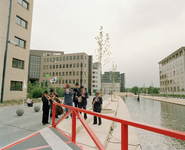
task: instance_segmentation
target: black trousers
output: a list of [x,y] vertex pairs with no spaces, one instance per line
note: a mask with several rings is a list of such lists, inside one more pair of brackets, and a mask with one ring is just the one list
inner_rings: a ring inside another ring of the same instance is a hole
[[[81,104],[79,103],[78,107],[82,109],[85,109],[86,111],[86,104]],[[87,115],[88,114],[84,113],[84,118],[87,119]],[[81,113],[81,112],[80,111],[80,113]]]
[[48,123],[49,111],[49,107],[51,106],[49,106],[45,108],[44,107],[43,112],[42,123]]
[[[97,124],[97,116],[94,116],[94,123],[92,124]],[[103,123],[101,121],[101,120],[100,116],[99,118],[98,116],[99,124]],[[100,111],[92,110],[95,112],[100,113],[102,112]]]
[[74,100],[75,107],[78,107],[78,100]]

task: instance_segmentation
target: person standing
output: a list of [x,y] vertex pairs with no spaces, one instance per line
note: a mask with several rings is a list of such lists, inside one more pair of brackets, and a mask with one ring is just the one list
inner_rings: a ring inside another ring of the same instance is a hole
[[[64,101],[65,105],[74,106],[72,105],[73,99],[72,98],[73,94],[73,90],[68,88],[70,88],[70,85],[68,84],[66,84],[66,90],[64,90],[63,95],[65,96]],[[66,113],[70,110],[67,108],[65,108]],[[71,116],[72,118],[72,113]],[[68,118],[67,116],[66,119]]]
[[53,88],[52,90],[51,88],[50,92],[50,96],[52,99],[50,101],[51,105],[50,106],[51,110],[50,111],[50,119],[52,116],[52,112],[53,102],[58,96],[58,95]]
[[75,107],[78,107],[79,101],[78,103],[78,99],[80,96],[80,91],[79,84],[77,82],[75,85],[75,89],[72,91],[74,92],[73,101],[75,105]]
[[[81,88],[81,92],[78,102],[79,102],[78,107],[82,109],[85,109],[86,110],[87,101],[88,95],[89,94],[85,91],[83,86],[81,86],[80,90]],[[84,113],[84,119],[87,120],[87,115],[88,114]],[[80,111],[80,113],[81,113],[81,112]]]
[[49,124],[48,119],[50,106],[50,102],[51,98],[49,97],[48,96],[48,92],[46,91],[45,90],[44,95],[42,98],[43,106],[42,111],[43,109],[43,114],[42,121],[43,125],[48,124]]
[[[101,113],[102,105],[101,107],[102,103],[102,99],[103,98],[99,97],[99,93],[97,91],[96,93],[96,97],[93,98],[93,103],[92,101],[93,107],[93,111],[99,113]],[[93,125],[97,124],[97,116],[94,116],[94,120]],[[102,121],[101,123],[101,119],[102,118],[98,117],[99,121],[99,124],[97,125],[101,125]]]

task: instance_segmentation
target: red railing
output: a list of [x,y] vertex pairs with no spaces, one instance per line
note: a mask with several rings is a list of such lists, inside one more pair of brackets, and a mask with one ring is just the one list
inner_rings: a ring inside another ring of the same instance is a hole
[[[82,124],[89,134],[96,145],[100,150],[105,150],[105,148],[103,145],[94,133],[82,116],[79,112],[82,112],[91,115],[99,117],[116,122],[121,123],[121,150],[128,150],[128,126],[131,126],[142,129],[157,133],[161,134],[175,138],[182,140],[185,140],[185,133],[183,132],[173,130],[155,126],[144,124],[132,121],[125,120],[114,117],[109,116],[98,113],[93,112],[91,111],[78,108],[53,102],[53,111],[52,122],[52,126],[55,127],[63,120],[72,113],[72,142],[76,143],[76,116],[78,117]],[[57,105],[71,109],[64,116],[55,123],[55,105]]]

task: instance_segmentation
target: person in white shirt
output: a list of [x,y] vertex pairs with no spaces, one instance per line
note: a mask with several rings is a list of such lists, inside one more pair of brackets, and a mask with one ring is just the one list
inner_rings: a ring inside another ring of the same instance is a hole
[[27,99],[26,104],[27,102],[28,107],[32,107],[33,105],[33,103],[32,98],[28,98],[30,99]]

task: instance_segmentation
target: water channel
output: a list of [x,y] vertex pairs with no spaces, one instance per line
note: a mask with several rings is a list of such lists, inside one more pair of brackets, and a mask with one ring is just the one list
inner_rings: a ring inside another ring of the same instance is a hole
[[[151,125],[155,125],[157,126],[180,131],[185,132],[185,106],[178,105],[164,102],[157,101],[146,99],[141,98],[138,101],[136,97],[122,97],[125,102],[130,114],[133,121],[137,121],[142,123],[146,123]],[[138,137],[140,143],[142,147],[142,150],[185,150],[185,141],[180,140],[169,137],[151,132],[136,128],[136,130]]]

